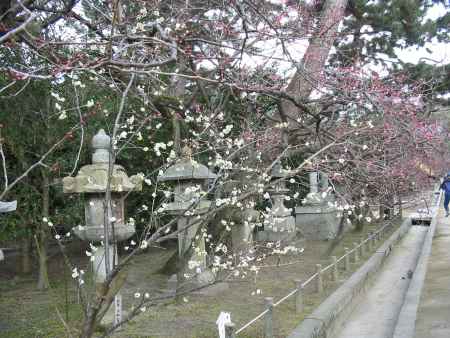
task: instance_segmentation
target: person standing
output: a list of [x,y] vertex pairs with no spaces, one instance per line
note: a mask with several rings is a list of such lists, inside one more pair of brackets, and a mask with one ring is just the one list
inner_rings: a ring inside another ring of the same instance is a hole
[[446,212],[446,215],[444,216],[448,217],[449,216],[449,212],[450,192],[450,172],[449,172],[444,179],[440,187],[443,191],[444,189],[444,208]]

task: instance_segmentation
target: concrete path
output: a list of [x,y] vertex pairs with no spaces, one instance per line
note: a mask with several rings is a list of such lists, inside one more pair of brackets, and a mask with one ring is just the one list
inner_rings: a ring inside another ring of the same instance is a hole
[[450,218],[445,218],[442,208],[438,215],[437,226],[428,263],[427,273],[422,291],[418,310],[417,314],[415,338],[450,338]]
[[367,292],[365,299],[356,307],[337,335],[333,338],[392,338],[400,309],[403,303],[404,297],[409,285],[408,270],[414,271],[428,227],[417,226],[413,226],[405,236],[396,246],[392,253],[388,258],[378,277],[371,288]]

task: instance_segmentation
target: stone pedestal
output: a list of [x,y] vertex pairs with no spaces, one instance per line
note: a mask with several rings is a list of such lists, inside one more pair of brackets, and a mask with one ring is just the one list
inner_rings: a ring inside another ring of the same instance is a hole
[[[299,206],[295,208],[295,221],[296,227],[306,239],[315,240],[326,240],[335,238],[339,229],[340,217],[338,217],[339,212],[332,202],[334,202],[332,196],[328,192],[328,178],[324,175],[319,179],[319,172],[310,172],[310,191],[303,206]],[[319,192],[319,182],[321,183],[320,190],[326,194],[323,197],[321,192]]]
[[295,208],[296,220],[296,227],[306,239],[315,240],[323,240],[332,239],[336,237],[338,230],[340,221],[340,217],[338,217],[338,211],[336,208],[317,204],[319,205],[307,205]]
[[234,253],[239,253],[248,251],[252,247],[253,239],[253,232],[255,223],[259,221],[259,213],[253,209],[247,209],[242,212],[242,218],[239,223],[235,224],[232,228],[232,245]]
[[[293,239],[296,235],[295,219],[291,214],[291,210],[285,207],[284,204],[285,194],[290,191],[285,187],[285,183],[282,179],[280,182],[276,183],[274,187],[269,191],[272,199],[272,205],[271,214],[264,224],[264,230],[256,233],[256,239],[262,241],[274,241],[289,240]],[[278,162],[273,168],[272,173],[272,180],[278,180],[286,177],[286,173],[282,170],[281,166]]]

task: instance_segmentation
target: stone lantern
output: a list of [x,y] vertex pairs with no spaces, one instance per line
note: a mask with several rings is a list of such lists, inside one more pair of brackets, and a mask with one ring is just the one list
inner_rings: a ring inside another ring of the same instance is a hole
[[[205,242],[203,234],[197,234],[199,225],[188,226],[201,215],[207,212],[211,206],[211,202],[204,197],[197,201],[198,193],[206,190],[209,182],[218,177],[205,166],[193,160],[190,149],[186,147],[183,150],[182,158],[158,177],[158,182],[175,182],[174,197],[172,202],[168,203],[164,210],[169,214],[177,217],[177,230],[183,230],[178,233],[178,257],[190,263],[191,267],[185,266],[181,267],[178,276],[178,288],[182,281],[187,282],[184,277],[186,275],[195,275],[195,279],[190,280],[195,286],[204,285],[210,283],[214,277],[207,269],[206,258]],[[184,257],[190,249],[192,245],[196,248],[193,252],[190,257]]]
[[291,214],[291,210],[285,207],[284,202],[286,194],[290,190],[286,188],[286,184],[284,180],[281,180],[287,176],[286,172],[283,172],[281,165],[278,161],[273,167],[271,173],[272,181],[280,180],[279,182],[277,183],[268,191],[272,199],[272,213],[270,218],[271,224],[264,224],[264,231],[257,233],[258,237],[258,240],[276,241],[292,239],[296,235],[295,220]]
[[306,197],[304,205],[295,208],[296,218],[296,226],[302,233],[306,239],[317,240],[323,240],[332,239],[336,237],[338,231],[340,220],[338,216],[338,211],[334,203],[334,196],[328,192],[329,185],[327,175],[317,171],[309,172],[310,186],[310,191]]
[[[111,139],[102,128],[92,139],[92,164],[83,166],[79,171],[76,177],[63,177],[63,193],[72,193],[85,194],[85,226],[73,227],[73,232],[82,240],[95,243],[104,242],[105,230],[104,226],[105,214],[105,193],[107,189],[109,161],[111,157],[110,150]],[[135,232],[134,224],[125,223],[124,204],[125,195],[131,191],[140,191],[142,187],[142,177],[137,175],[129,177],[122,166],[113,164],[112,174],[110,180],[111,202],[109,214],[112,218],[112,229],[108,230],[109,263],[111,269],[114,258],[117,264],[117,257],[112,256],[117,252],[116,243],[130,238]],[[104,282],[106,276],[105,245],[100,245],[94,253],[93,266],[97,284]]]

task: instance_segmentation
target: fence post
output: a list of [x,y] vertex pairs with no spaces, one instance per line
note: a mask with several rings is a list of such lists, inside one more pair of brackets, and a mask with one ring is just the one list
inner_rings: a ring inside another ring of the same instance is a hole
[[362,238],[361,243],[361,257],[365,256],[366,249],[365,247],[366,245],[365,240],[366,239]]
[[302,313],[304,309],[304,292],[302,282],[301,280],[295,280],[296,285],[297,289],[296,300],[296,313]]
[[373,233],[371,230],[369,233],[368,242],[369,250],[372,251],[373,249],[373,236],[372,238]]
[[337,258],[336,256],[332,256],[332,265],[333,263],[332,275],[333,281],[338,281],[339,277],[338,265]]
[[354,261],[356,264],[359,260],[359,255],[358,250],[359,252],[358,243],[355,242],[353,243],[354,247]]
[[322,265],[320,264],[316,264],[317,280],[317,292],[319,293],[323,292],[323,282],[322,269]]
[[265,323],[264,338],[273,338],[273,298],[271,297],[266,297],[265,299],[265,303],[267,312],[265,316]]
[[344,249],[345,253],[345,260],[344,268],[347,272],[350,268],[350,264],[349,249],[345,247]]

